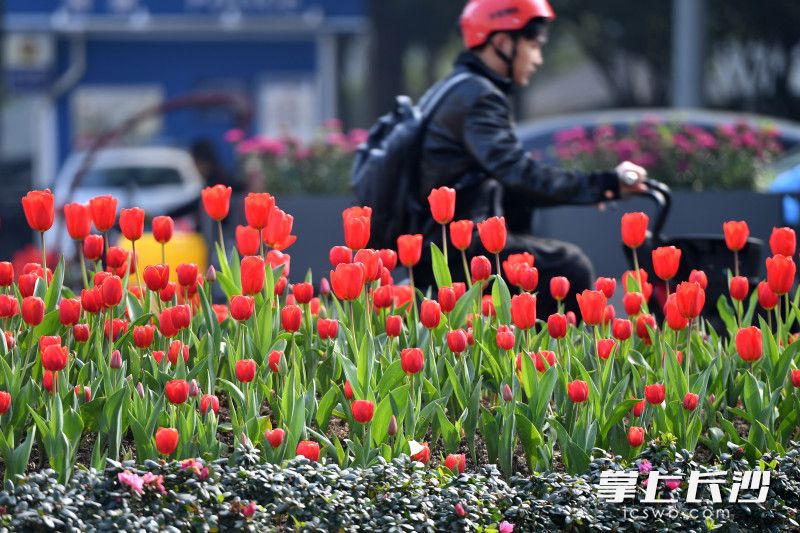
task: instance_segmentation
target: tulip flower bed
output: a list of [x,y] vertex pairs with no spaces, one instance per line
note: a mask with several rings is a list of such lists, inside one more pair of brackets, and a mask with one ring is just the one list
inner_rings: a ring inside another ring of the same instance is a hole
[[[736,260],[748,237],[747,223],[730,221],[722,226],[731,252],[730,297],[714,302],[729,330],[716,332],[703,321],[705,274],[696,269],[687,280],[675,280],[681,250],[663,247],[653,251],[654,273],[634,269],[621,276],[624,318],[607,302],[618,288],[616,279],[598,278],[596,289],[577,294],[581,322],[572,312],[537,317],[537,288],[562,303],[569,292],[569,279],[558,277],[539,289],[534,256],[520,253],[499,261],[507,237],[502,217],[477,223],[477,235],[491,257],[465,257],[473,235],[472,221],[453,221],[449,237],[460,254],[468,283],[453,282],[445,252],[431,244],[437,289],[423,292],[413,286],[413,268],[421,257],[421,235],[400,236],[397,250],[369,250],[371,209],[354,206],[343,213],[345,244],[329,250],[333,268],[316,295],[310,276],[289,286],[292,217],[279,209],[268,193],[250,193],[244,204],[248,227],[238,227],[236,248],[217,243],[220,268],[201,274],[195,265],[149,265],[134,273],[135,242],[144,233],[145,213],[139,208],[121,210],[119,229],[133,245],[130,251],[107,246],[104,236],[116,225],[116,199],[103,197],[65,207],[69,233],[80,244],[83,287],[77,292],[63,285],[65,265],[28,264],[17,279],[9,263],[0,263],[0,341],[0,449],[6,482],[18,482],[33,461],[51,466],[59,482],[102,485],[104,499],[126,491],[142,496],[131,508],[174,497],[190,508],[197,497],[240,513],[229,520],[254,517],[264,486],[248,483],[247,469],[227,481],[224,464],[247,464],[275,481],[327,472],[344,482],[387,483],[366,493],[378,517],[386,514],[375,494],[406,489],[381,477],[387,464],[426,485],[459,486],[456,495],[440,493],[449,509],[410,511],[406,519],[440,523],[463,511],[489,532],[517,503],[489,503],[484,511],[454,508],[464,471],[476,472],[481,484],[504,483],[483,466],[495,464],[505,478],[529,474],[502,489],[519,496],[547,478],[536,473],[565,470],[572,476],[584,475],[610,454],[622,465],[633,465],[652,442],[669,450],[658,461],[686,461],[697,451],[711,461],[730,461],[729,449],[751,464],[785,453],[794,460],[798,421],[798,343],[793,343],[800,295],[790,295],[795,275],[793,230],[783,227],[773,231],[767,278],[750,295],[748,280],[741,281]],[[32,191],[22,201],[30,227],[43,235],[54,222],[53,196],[47,191]],[[621,234],[636,263],[649,221],[642,212],[622,217]],[[229,214],[230,189],[217,185],[202,191],[205,210],[218,223]],[[433,217],[445,231],[453,216],[455,190],[441,188],[429,196]],[[650,311],[651,274],[670,286],[661,324]],[[293,515],[281,504],[268,512],[269,519],[330,520],[314,513]],[[169,247],[172,221],[161,217],[153,225],[157,240]],[[327,466],[301,464],[300,471],[275,469],[298,455]],[[351,505],[332,492],[320,497],[327,509]],[[214,499],[236,484],[241,503]],[[211,285],[218,283],[228,302],[213,304]],[[221,483],[221,492],[208,492],[201,483],[208,476]],[[108,475],[99,477],[83,472],[89,466]],[[408,272],[411,285],[393,283]],[[184,461],[181,465],[158,463],[159,458]],[[102,235],[90,235],[92,223]]]

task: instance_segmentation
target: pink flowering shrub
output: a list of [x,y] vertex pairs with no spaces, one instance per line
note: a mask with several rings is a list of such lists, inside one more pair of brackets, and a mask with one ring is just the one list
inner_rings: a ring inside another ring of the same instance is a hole
[[712,131],[690,124],[666,124],[650,119],[626,128],[616,129],[608,124],[589,129],[577,127],[559,131],[555,135],[555,155],[561,164],[569,168],[588,170],[611,168],[627,159],[645,167],[652,176],[675,188],[708,189],[752,189],[758,168],[768,163],[784,150],[778,139],[778,131],[772,127],[754,128],[745,123],[725,124]]
[[349,191],[349,178],[354,152],[358,145],[366,140],[367,131],[362,129],[343,130],[342,120],[333,118],[325,121],[317,136],[310,142],[304,142],[291,135],[272,137],[262,135],[246,138],[241,130],[231,130],[224,135],[226,141],[234,144],[250,182],[261,190],[268,190],[274,193],[295,193],[318,194],[345,193]]

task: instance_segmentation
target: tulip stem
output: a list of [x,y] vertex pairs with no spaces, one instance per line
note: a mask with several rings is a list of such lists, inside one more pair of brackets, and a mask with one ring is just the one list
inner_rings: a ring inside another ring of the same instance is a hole
[[161,246],[161,252],[162,260],[162,264],[167,265],[166,260],[165,247],[165,243],[162,243]]
[[638,261],[637,248],[632,249],[633,257],[634,268],[636,272],[636,277],[638,284],[638,290],[644,297],[643,287],[642,285],[641,274]]
[[108,244],[108,237],[107,232],[103,232],[104,249],[103,260],[103,264],[107,263],[107,256],[109,247]]
[[224,257],[227,263],[227,251],[225,247],[223,232],[222,227],[221,220],[218,220],[218,236],[221,248],[222,248]]
[[79,252],[80,261],[81,267],[82,278],[85,290],[89,288],[87,271],[86,268],[85,259],[83,249],[83,241],[80,241]]
[[734,262],[735,276],[738,277],[739,275],[739,266],[738,255],[738,251],[734,251]]
[[[409,279],[411,288],[412,298],[411,302],[412,306],[412,310],[415,327],[416,331],[416,324],[418,320],[418,317],[416,305],[416,293],[413,272],[413,268],[408,266],[409,274]],[[415,336],[416,339],[416,333]]]
[[[130,277],[130,271],[135,268],[137,284],[139,288],[141,295],[142,291],[142,286],[138,264],[136,264],[136,258],[135,241],[132,241],[132,256],[128,265],[129,275]],[[162,247],[163,250],[163,244]]]
[[499,253],[495,253],[496,265],[498,279],[502,277],[501,271],[501,267],[500,262]]
[[449,272],[448,252],[446,231],[446,227],[443,223],[441,226],[442,232],[442,249],[445,261]]
[[48,287],[47,264],[46,259],[45,236],[44,232],[40,232],[41,242],[42,263],[43,271],[43,275],[45,287],[45,292],[47,292]]
[[472,286],[472,282],[468,265],[466,258],[466,254],[464,250],[461,250],[461,255],[465,276],[465,280],[469,288],[473,287]]

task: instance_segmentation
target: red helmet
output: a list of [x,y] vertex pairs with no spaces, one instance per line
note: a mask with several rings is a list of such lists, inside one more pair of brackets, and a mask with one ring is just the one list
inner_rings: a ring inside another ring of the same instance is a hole
[[492,32],[519,30],[526,26],[531,19],[538,18],[554,19],[555,15],[547,0],[470,0],[464,8],[460,18],[460,24],[465,47],[470,48],[482,45]]

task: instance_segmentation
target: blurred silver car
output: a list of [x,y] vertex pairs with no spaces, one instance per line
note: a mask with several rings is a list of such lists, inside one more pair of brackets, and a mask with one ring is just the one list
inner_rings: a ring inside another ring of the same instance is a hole
[[[95,152],[77,152],[69,156],[56,178],[53,188],[59,221],[57,232],[47,232],[48,246],[57,246],[61,252],[69,257],[73,252],[74,246],[67,232],[63,219],[63,207],[66,203],[75,202],[87,203],[92,197],[110,194],[118,199],[118,209],[141,206],[149,217],[179,213],[199,201],[204,182],[190,153],[183,149],[168,147],[123,147],[105,149]],[[83,169],[87,156],[92,158],[87,168]]]

